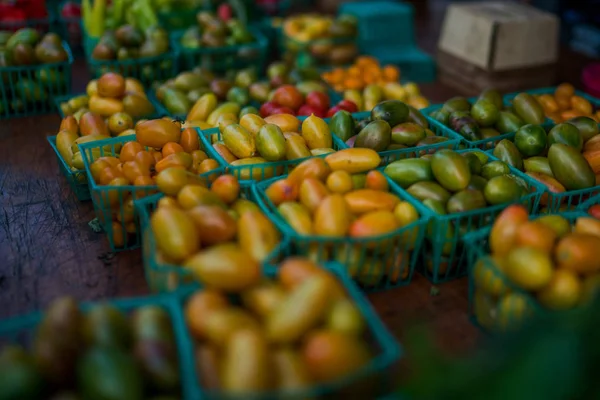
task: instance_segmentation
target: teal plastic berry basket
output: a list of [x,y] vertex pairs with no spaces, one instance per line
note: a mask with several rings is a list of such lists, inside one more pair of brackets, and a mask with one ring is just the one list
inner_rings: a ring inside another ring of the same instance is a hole
[[[578,210],[584,213],[588,213],[590,208],[591,207],[595,205],[600,205],[600,194],[588,198],[585,202],[583,202],[577,206],[577,210]],[[600,191],[600,187],[598,190]]]
[[94,38],[87,37],[84,29],[84,51],[89,70],[91,74],[94,78],[98,78],[103,74],[107,72],[115,72],[127,77],[132,77],[141,81],[145,87],[150,87],[155,81],[164,81],[175,76],[178,70],[178,53],[170,40],[170,49],[165,53],[156,56],[130,59],[116,60],[97,60],[92,57],[92,53],[99,40]]
[[139,232],[139,220],[134,208],[133,200],[157,193],[157,185],[138,186],[130,185],[119,186],[101,185],[94,180],[90,167],[95,159],[105,156],[119,157],[120,151],[124,144],[131,141],[135,141],[135,136],[124,136],[78,145],[83,153],[83,159],[91,197],[97,218],[108,239],[111,250],[115,252],[139,247],[141,243],[141,236]]
[[[489,333],[499,333],[509,331],[519,327],[531,317],[553,312],[541,306],[533,294],[524,290],[513,283],[503,274],[490,254],[489,237],[492,227],[490,226],[470,233],[464,237],[465,244],[468,250],[467,262],[469,271],[469,315],[472,322],[481,329]],[[567,212],[558,214],[567,219],[573,226],[577,218],[588,216],[583,212]]]
[[[491,206],[466,212],[441,215],[428,208],[414,198],[403,189],[394,183],[397,189],[417,202],[418,210],[421,214],[429,217],[422,260],[420,264],[419,272],[428,278],[431,282],[436,284],[446,282],[463,276],[467,273],[466,262],[466,249],[462,240],[465,234],[484,227],[490,225],[501,211],[509,205],[508,203]],[[544,188],[540,183],[528,181],[522,172],[510,167],[510,173],[528,186],[530,192],[517,201],[524,205],[532,212],[537,210],[541,196],[544,192]],[[482,152],[477,149],[458,150],[457,153]],[[487,161],[497,161],[495,157],[485,154],[490,159]]]
[[[288,399],[356,399],[379,398],[392,392],[395,379],[391,368],[402,356],[403,350],[379,318],[375,310],[356,285],[345,274],[342,267],[335,263],[328,263],[323,266],[336,276],[343,287],[349,299],[358,309],[366,325],[364,337],[370,346],[372,357],[370,361],[353,373],[333,381],[309,386],[305,388],[286,391],[253,392],[242,392],[238,394],[230,394],[208,389],[196,380],[194,398],[199,399],[226,400],[265,400]],[[182,356],[190,374],[195,377],[199,376],[194,350]],[[191,295],[199,289],[195,287],[187,287],[178,292],[181,303],[180,308],[185,308],[185,304]],[[267,267],[264,272],[267,277],[272,278],[276,277],[276,268]],[[188,332],[188,346],[194,347]]]
[[196,67],[200,67],[205,68],[214,72],[223,72],[233,70],[237,70],[249,67],[254,67],[258,71],[263,70],[266,64],[268,47],[268,40],[259,29],[251,27],[249,30],[255,40],[251,43],[237,45],[217,47],[203,47],[196,49],[187,49],[181,45],[181,39],[183,35],[183,31],[176,31],[171,34],[171,42],[176,50],[177,55],[181,61],[181,70],[190,70]]
[[[381,165],[386,165],[392,162],[400,159],[418,157],[424,154],[431,154],[442,149],[448,149],[457,150],[461,142],[454,133],[442,129],[437,125],[432,124],[428,118],[429,129],[437,136],[443,137],[448,139],[447,141],[429,145],[414,147],[410,147],[403,149],[382,151],[378,153],[382,160]],[[357,121],[361,121],[370,118],[370,112],[364,111],[366,112],[352,113],[353,118]],[[333,131],[332,133],[344,147],[341,148],[350,148],[347,144],[343,142]],[[329,123],[329,118],[325,120]]]
[[64,62],[26,66],[18,66],[0,67],[0,119],[38,115],[52,112],[54,107],[52,100],[57,96],[65,95],[71,91],[71,67],[74,60],[67,42],[62,41],[62,45],[68,56],[68,60]]
[[[240,165],[232,166],[213,148],[213,137],[218,141],[223,140],[218,127],[205,130],[197,129],[200,135],[202,141],[209,157],[217,160],[221,166],[226,167],[226,172],[233,175],[243,184],[253,181],[260,181],[277,176],[288,174],[292,169],[303,161],[313,157],[309,157],[292,160]],[[343,143],[333,134],[333,140],[332,145],[334,150],[339,150],[343,148]],[[325,157],[326,155],[319,155],[314,157]]]
[[[86,110],[89,99],[86,93],[79,93],[77,94],[71,94],[63,96],[54,97],[54,104],[56,109],[61,117],[62,119],[68,115],[72,115],[72,109],[71,102],[86,98],[84,102]],[[156,119],[167,115],[163,110],[157,99],[152,95],[151,91],[147,91],[146,96],[154,108],[154,112],[152,114],[138,118],[134,118],[135,122],[141,119]]]
[[58,164],[61,172],[69,184],[72,190],[79,201],[86,201],[91,199],[88,185],[85,170],[78,170],[69,166],[59,152],[56,143],[56,136],[50,136],[47,138],[56,155]]
[[[143,236],[143,242],[142,251],[146,281],[151,290],[155,292],[168,292],[176,290],[182,286],[195,282],[193,275],[183,267],[179,265],[173,265],[162,260],[158,252],[155,238],[150,223],[150,218],[157,206],[160,199],[165,196],[161,193],[156,194],[134,201],[136,210],[139,216],[140,226],[140,231]],[[224,168],[220,168],[201,175],[207,179],[207,184],[225,172]],[[253,201],[253,194],[250,185],[241,185],[241,197]]]
[[[177,297],[162,295],[154,295],[145,297],[114,299],[104,302],[88,302],[80,304],[80,308],[84,314],[97,305],[104,304],[109,304],[126,315],[130,315],[137,310],[144,307],[156,307],[165,311],[169,316],[177,353],[178,371],[180,378],[180,390],[183,398],[188,399],[194,398],[195,377],[186,372],[189,367],[187,355],[191,353],[193,348],[189,338],[181,308]],[[35,330],[43,320],[44,312],[36,311],[31,313],[1,321],[0,326],[0,350],[6,345],[18,345],[23,346],[25,350],[31,350],[33,345]],[[134,350],[130,349],[132,356]]]
[[[427,220],[427,214],[419,212],[421,216],[417,221],[388,234],[365,238],[337,237],[339,238],[311,235],[302,235],[296,232],[279,212],[277,208],[267,196],[266,191],[271,184],[286,177],[277,177],[254,185],[255,197],[264,211],[272,215],[272,220],[284,234],[290,238],[290,246],[268,263],[273,264],[283,257],[296,254],[308,256],[319,262],[337,261],[344,266],[344,270],[358,282],[362,288],[369,291],[382,290],[409,284],[412,278],[416,266],[420,258]],[[402,200],[408,202],[416,208],[421,208],[418,202],[400,191],[388,178],[390,185],[390,191],[398,196]]]
[[52,28],[53,23],[55,22],[56,18],[53,11],[51,7],[47,7],[48,16],[44,18],[33,18],[20,21],[11,20],[5,21],[0,21],[0,31],[7,31],[14,32],[20,29],[25,28],[32,28],[36,29],[39,33],[45,33],[49,32]]

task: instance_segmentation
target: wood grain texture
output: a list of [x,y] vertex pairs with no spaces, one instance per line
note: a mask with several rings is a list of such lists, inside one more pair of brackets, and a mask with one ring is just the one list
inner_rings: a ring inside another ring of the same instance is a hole
[[[0,121],[0,319],[44,307],[55,297],[69,294],[81,300],[95,300],[113,297],[138,296],[148,292],[143,273],[140,250],[118,253],[109,260],[105,260],[109,247],[103,234],[94,233],[87,225],[94,217],[92,202],[78,202],[60,171],[54,154],[45,137],[56,134],[60,121],[57,115],[42,116]],[[401,340],[407,327],[416,322],[426,324],[434,329],[442,347],[452,351],[459,351],[471,348],[480,334],[467,320],[467,280],[463,279],[441,285],[437,296],[430,296],[431,283],[417,275],[410,286],[368,295],[385,324]],[[433,53],[444,9],[438,7],[440,0],[429,10],[421,0],[415,2],[419,42],[423,48]],[[558,78],[574,82],[578,87],[581,68],[588,59],[562,51]],[[439,83],[421,85],[422,93],[434,102],[440,102],[456,95],[456,91]],[[73,92],[83,91],[88,78],[84,63],[78,59],[74,66]]]

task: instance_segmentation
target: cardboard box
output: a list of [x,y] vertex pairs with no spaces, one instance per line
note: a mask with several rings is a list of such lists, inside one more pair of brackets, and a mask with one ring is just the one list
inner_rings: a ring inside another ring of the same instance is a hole
[[503,2],[488,1],[479,3],[465,3],[453,4],[448,7],[438,45],[439,50],[473,65],[485,71],[505,71],[553,64],[557,61],[559,45],[559,21],[554,15],[523,4]]
[[557,72],[556,64],[551,64],[517,69],[506,71],[498,71],[490,72],[447,53],[443,51],[439,50],[437,55],[438,67],[438,76],[441,82],[446,85],[451,87],[460,93],[466,96],[478,96],[485,88],[494,88],[498,90],[502,93],[507,93],[536,88],[541,87],[553,86],[556,82]]

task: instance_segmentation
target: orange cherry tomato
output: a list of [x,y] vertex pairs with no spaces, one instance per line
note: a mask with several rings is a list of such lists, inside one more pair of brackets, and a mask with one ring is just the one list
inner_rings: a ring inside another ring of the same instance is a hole
[[125,162],[134,160],[137,153],[141,151],[144,151],[144,147],[140,143],[133,141],[124,144],[121,150],[120,155],[120,161],[124,163]]
[[213,170],[219,167],[219,165],[217,161],[213,159],[206,159],[200,163],[196,171],[198,174],[202,174]]
[[129,161],[123,164],[123,173],[130,183],[134,183],[138,176],[150,176],[150,170],[136,161]]
[[182,131],[180,142],[181,147],[187,152],[190,153],[200,149],[200,143],[197,131],[193,128],[187,128]]
[[156,162],[154,158],[149,151],[142,151],[137,153],[134,159],[135,163],[136,162],[146,169],[150,170],[150,168],[154,166]]
[[177,143],[173,142],[169,142],[164,145],[162,149],[162,154],[163,158],[164,158],[172,154],[180,153],[185,151],[181,145]]

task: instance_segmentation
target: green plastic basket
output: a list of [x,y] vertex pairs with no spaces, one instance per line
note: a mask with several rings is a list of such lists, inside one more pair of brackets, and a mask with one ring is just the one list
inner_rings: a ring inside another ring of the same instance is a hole
[[[260,181],[274,177],[287,174],[296,166],[307,159],[317,157],[324,157],[327,155],[322,155],[298,159],[238,166],[232,166],[215,151],[212,145],[211,138],[215,134],[220,141],[222,137],[218,127],[205,130],[197,129],[200,135],[201,139],[209,157],[217,160],[221,166],[226,167],[227,173],[234,175],[242,183],[246,183],[249,181]],[[338,150],[342,149],[343,143],[333,134],[333,140],[332,145],[334,150]]]
[[[508,204],[503,204],[487,207],[466,212],[440,215],[430,209],[415,199],[403,189],[394,183],[398,190],[416,201],[419,213],[430,217],[427,230],[422,262],[420,264],[419,272],[425,276],[433,283],[443,283],[463,276],[467,273],[466,262],[466,249],[462,241],[465,234],[474,230],[479,229],[491,224],[495,218]],[[541,196],[544,192],[544,187],[540,184],[527,179],[522,172],[510,167],[511,174],[521,179],[527,184],[532,192],[520,198],[518,202],[523,204],[531,211],[537,210]],[[458,150],[457,153],[482,152],[477,149]],[[498,159],[487,154],[490,162]]]
[[85,170],[71,170],[56,147],[56,136],[50,136],[47,138],[56,155],[58,164],[61,172],[66,179],[75,195],[79,201],[83,201],[90,200],[91,198],[87,181]]
[[83,30],[84,35],[83,40],[86,60],[92,76],[98,79],[103,73],[110,72],[115,72],[126,76],[135,78],[141,81],[145,87],[150,87],[155,81],[164,81],[175,76],[178,70],[178,54],[172,41],[170,41],[170,50],[163,54],[157,56],[122,60],[97,60],[92,57],[92,53],[99,39],[90,37],[86,35],[85,30]]
[[[151,91],[147,91],[146,95],[148,99],[153,106],[155,111],[150,115],[139,118],[134,118],[134,121],[137,121],[141,119],[156,119],[169,114],[163,112],[163,108],[152,94]],[[63,109],[62,110],[61,104],[67,102],[71,99],[87,94],[85,93],[79,93],[77,94],[71,94],[62,96],[58,96],[54,98],[54,105],[62,119],[66,116]]]
[[249,67],[255,67],[257,71],[263,70],[267,60],[267,53],[269,44],[267,39],[259,29],[250,26],[249,30],[255,39],[253,43],[238,45],[218,47],[208,47],[196,49],[186,49],[181,45],[180,40],[184,31],[176,31],[171,34],[171,43],[176,50],[177,55],[181,61],[181,70],[190,70],[196,67],[200,67],[208,69],[214,72],[222,72],[241,69]]
[[[424,154],[431,154],[441,149],[446,149],[457,150],[461,142],[456,136],[456,134],[442,129],[438,126],[431,123],[428,119],[430,129],[437,136],[447,137],[449,140],[445,142],[429,145],[417,147],[413,147],[397,150],[389,150],[378,152],[382,160],[381,165],[386,165],[392,162],[400,159],[418,157]],[[368,111],[364,111],[364,112],[352,113],[353,118],[357,121],[361,121],[370,118],[371,113]],[[333,132],[332,132],[341,144],[342,148],[351,148],[345,143]],[[330,118],[325,120],[329,122]]]
[[578,205],[577,210],[578,210],[587,214],[590,207],[595,205],[599,205],[600,203],[600,194],[593,196],[588,199],[584,202]]
[[[54,107],[52,100],[55,96],[60,96],[69,93],[71,88],[71,68],[73,61],[73,57],[67,43],[63,41],[62,44],[68,55],[68,60],[64,62],[26,66],[20,66],[0,67],[0,119],[16,117],[21,117],[49,113],[53,111]],[[34,99],[36,95],[40,96],[39,100]]]
[[[167,264],[162,262],[157,257],[157,251],[155,238],[150,225],[150,218],[153,211],[155,210],[159,200],[165,196],[160,193],[134,201],[140,222],[140,230],[143,236],[143,242],[142,251],[146,281],[151,290],[155,292],[168,292],[176,290],[181,286],[195,282],[194,276],[188,271],[181,266]],[[241,191],[242,197],[250,200],[254,200],[253,194],[250,185],[241,185]],[[224,167],[201,175],[199,175],[210,180],[214,177],[219,176],[225,173]],[[284,245],[285,241],[284,239],[280,245]]]
[[[158,189],[156,185],[140,186],[129,185],[125,186],[118,186],[100,185],[96,183],[90,171],[90,167],[97,155],[101,156],[113,156],[118,157],[122,146],[126,143],[135,140],[135,136],[119,137],[78,145],[83,153],[83,160],[93,203],[97,218],[107,236],[111,250],[116,252],[140,247],[141,239],[138,216],[134,211],[133,203],[128,201],[156,193]],[[124,236],[124,240],[120,240],[120,235]],[[116,234],[113,229],[119,229]]]
[[[178,298],[174,296],[157,295],[142,297],[118,299],[112,299],[106,302],[124,313],[129,314],[142,307],[149,306],[160,307],[168,313],[177,347],[179,374],[180,372],[182,398],[189,399],[194,397],[195,377],[188,373],[189,367],[189,360],[187,355],[191,353],[192,347]],[[19,344],[27,349],[31,347],[33,339],[34,331],[42,321],[45,314],[41,311],[36,311],[28,314],[4,320],[0,324],[0,351],[4,345]],[[81,303],[80,307],[84,313],[100,303]]]
[[[533,295],[510,282],[490,258],[483,259],[478,265],[478,259],[490,254],[489,243],[489,236],[492,228],[490,226],[467,234],[464,239],[468,252],[467,262],[469,273],[469,315],[472,322],[484,331],[491,333],[506,331],[517,327],[529,316],[553,313],[539,304]],[[583,212],[568,212],[560,214],[573,224],[577,218],[587,216]]]
[[[401,347],[379,318],[375,310],[356,285],[345,274],[342,267],[335,263],[328,263],[323,266],[335,274],[346,291],[349,298],[357,307],[361,314],[366,326],[367,341],[371,346],[373,357],[368,363],[354,373],[334,381],[291,391],[281,392],[274,391],[253,393],[245,392],[237,395],[221,393],[217,391],[210,391],[204,388],[196,381],[194,399],[236,400],[315,399],[319,398],[336,399],[355,399],[378,398],[387,394],[393,390],[394,378],[391,368],[401,356],[403,352]],[[198,376],[194,351],[182,355],[191,375]],[[190,286],[179,291],[182,309],[186,301],[197,289]],[[268,266],[265,270],[265,275],[274,278],[277,270]],[[193,346],[188,334],[189,341],[186,345]]]
[[[285,177],[278,177],[254,185],[255,196],[264,212],[271,214],[272,220],[290,239],[290,246],[282,249],[282,253],[276,255],[269,263],[273,264],[283,257],[296,254],[307,255],[319,262],[327,262],[333,259],[344,265],[345,269],[364,289],[369,291],[387,289],[408,284],[411,280],[415,267],[420,259],[428,214],[420,212],[421,218],[413,223],[391,233],[370,238],[353,238],[347,237],[335,238],[320,236],[307,236],[298,234],[279,213],[276,207],[266,195],[267,188],[273,183]],[[402,200],[407,201],[416,208],[420,206],[417,201],[399,190],[388,178],[390,185],[390,191],[398,196]]]

